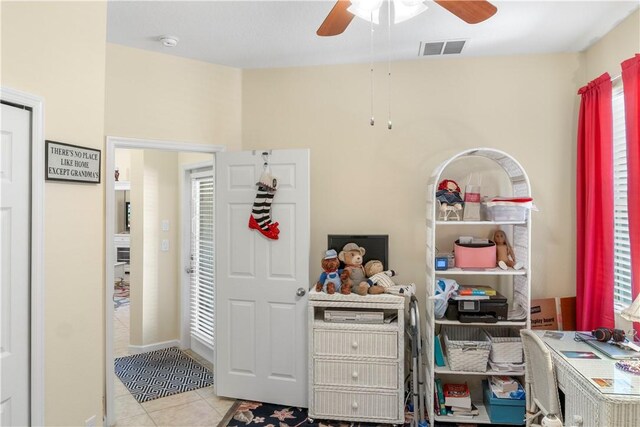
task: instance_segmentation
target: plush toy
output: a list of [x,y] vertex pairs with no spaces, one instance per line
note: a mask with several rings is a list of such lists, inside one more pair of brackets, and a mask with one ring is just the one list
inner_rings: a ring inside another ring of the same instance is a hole
[[384,268],[382,262],[378,260],[370,260],[364,265],[365,272],[368,278],[366,282],[368,286],[368,293],[373,294],[379,294],[383,293],[392,287],[396,286],[395,282],[390,278],[396,275],[395,271],[389,270],[384,271]]
[[363,257],[366,252],[365,248],[361,247],[354,243],[347,243],[337,257],[346,265],[341,276],[343,288],[347,287],[353,292],[363,295],[367,294],[368,286],[365,281],[366,277],[364,269],[362,265],[363,261]]
[[[335,250],[331,249],[326,251],[323,259],[321,263],[323,271],[316,285],[316,291],[323,291],[329,294],[333,294],[337,291],[344,294],[340,275],[343,271],[339,269],[340,262]],[[350,293],[350,289],[348,289],[347,295]]]
[[518,270],[524,267],[522,263],[516,261],[515,254],[511,246],[507,240],[505,232],[502,230],[496,230],[493,236],[493,240],[496,245],[496,257],[498,265],[501,269],[505,270],[509,267]]
[[461,211],[464,205],[464,202],[460,194],[461,190],[457,183],[452,180],[445,179],[439,183],[437,192],[436,193],[436,198],[440,203],[440,213],[441,219],[448,219],[448,212],[453,212],[456,218],[460,219],[459,215],[459,211]]

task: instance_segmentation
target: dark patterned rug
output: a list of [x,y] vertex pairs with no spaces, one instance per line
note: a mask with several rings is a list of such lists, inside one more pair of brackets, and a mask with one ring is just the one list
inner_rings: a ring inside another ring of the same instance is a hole
[[136,399],[140,403],[213,385],[213,375],[211,371],[201,365],[176,347],[123,357],[115,358],[115,373]]
[[[309,421],[307,408],[290,407],[250,401],[237,401],[230,409],[225,416],[223,420],[219,425],[230,427],[241,427],[249,425],[256,427],[262,426],[267,427],[299,427],[303,426],[307,427],[311,426],[320,427],[341,427],[354,426],[367,427],[382,426],[381,424],[357,423],[317,420]],[[409,425],[410,419],[406,419],[405,426]]]

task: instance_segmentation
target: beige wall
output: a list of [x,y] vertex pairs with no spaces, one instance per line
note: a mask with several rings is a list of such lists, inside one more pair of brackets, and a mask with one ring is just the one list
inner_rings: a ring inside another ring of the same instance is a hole
[[[132,161],[132,209],[131,248],[131,326],[130,344],[136,346],[144,346],[179,339],[179,317],[180,286],[178,268],[180,261],[180,252],[179,195],[177,178],[178,174],[178,153],[155,150],[133,150]],[[165,239],[169,241],[169,251],[161,251],[161,242]],[[161,225],[163,220],[169,220],[169,231],[162,231]]]
[[239,150],[241,141],[241,70],[107,43],[107,56],[105,122],[105,135],[188,142],[193,143],[224,145],[230,150]]
[[533,297],[575,293],[573,258],[574,249],[573,197],[568,188],[574,179],[574,104],[579,63],[578,54],[425,60],[393,63],[392,91],[393,131],[386,128],[389,102],[385,64],[375,65],[375,126],[368,125],[370,97],[367,65],[354,65],[245,71],[243,79],[243,149],[311,147],[312,234],[311,239],[311,280],[316,280],[320,270],[320,259],[329,233],[390,234],[390,265],[399,273],[398,281],[417,283],[423,296],[425,283],[425,234],[426,184],[431,173],[443,160],[464,149],[485,146],[504,150],[520,161],[530,177],[534,199],[541,212],[533,215]]
[[[104,202],[103,185],[54,183],[49,181],[45,186],[45,379],[45,422],[49,425],[83,425],[87,418],[96,414],[99,424],[102,414],[104,342],[103,338],[104,320]],[[1,85],[44,97],[45,138],[103,150],[104,139],[106,2],[87,2],[49,3],[25,2],[11,3],[3,1],[1,5],[2,56]]]
[[612,78],[621,75],[621,62],[632,57],[635,53],[640,53],[640,9],[624,20],[604,37],[588,49],[584,54],[584,63],[583,68],[585,75],[584,80],[584,84],[594,79],[603,73],[608,71]]

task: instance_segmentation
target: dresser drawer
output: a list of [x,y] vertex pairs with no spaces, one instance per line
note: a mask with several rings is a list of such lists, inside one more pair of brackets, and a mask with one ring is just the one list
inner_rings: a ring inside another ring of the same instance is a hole
[[398,393],[390,393],[374,391],[370,392],[360,392],[340,390],[323,389],[317,390],[313,394],[314,404],[313,412],[316,417],[355,419],[367,420],[368,419],[387,420],[390,422],[402,423],[399,417],[400,403]]
[[393,331],[389,332],[385,332],[329,330],[316,329],[313,334],[315,355],[342,356],[351,356],[372,357],[394,359],[398,358],[397,339],[397,332]]
[[392,389],[398,389],[398,363],[391,363],[359,362],[343,360],[330,360],[316,359],[314,362],[314,384],[320,386],[343,386],[370,387]]

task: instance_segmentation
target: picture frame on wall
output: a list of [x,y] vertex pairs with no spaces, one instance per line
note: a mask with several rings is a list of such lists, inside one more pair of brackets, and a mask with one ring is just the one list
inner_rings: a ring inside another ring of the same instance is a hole
[[75,183],[84,183],[99,184],[101,181],[101,150],[48,140],[45,140],[45,177],[46,181],[55,181]]

